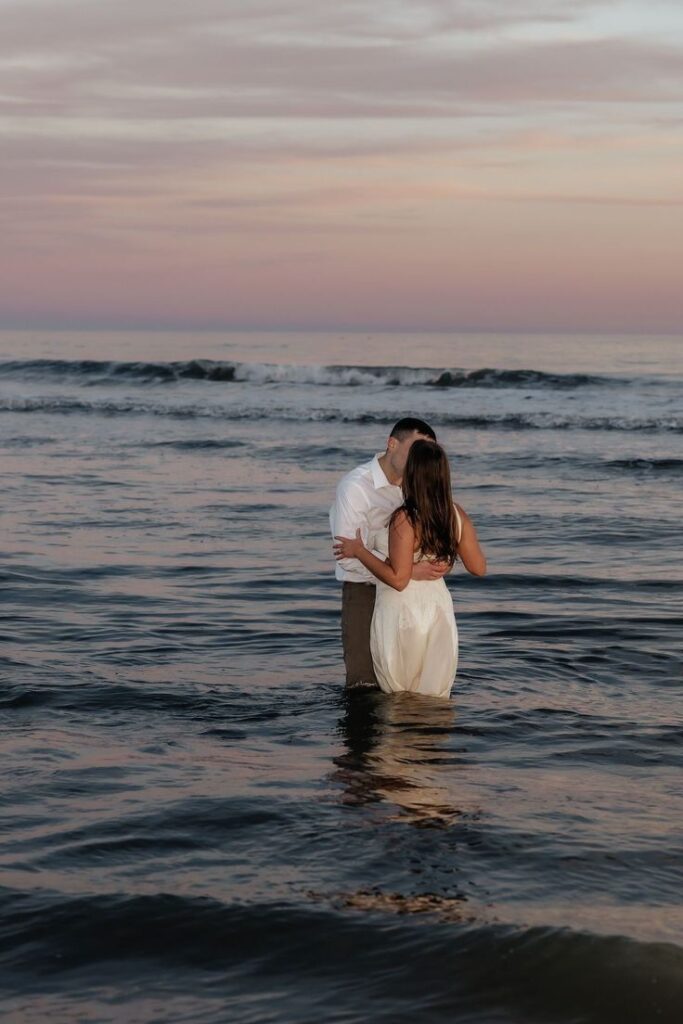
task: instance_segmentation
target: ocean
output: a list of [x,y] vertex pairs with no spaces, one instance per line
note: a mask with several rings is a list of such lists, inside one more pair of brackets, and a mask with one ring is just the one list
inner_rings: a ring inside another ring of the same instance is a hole
[[[238,1024],[677,1024],[683,1017],[682,553],[683,341],[679,338],[331,333],[111,332],[0,331],[0,462],[3,485],[1,711],[3,761],[0,866],[0,984],[3,1023],[86,1022]],[[326,517],[340,476],[384,447],[392,422],[408,414],[428,419],[451,458],[455,494],[476,524],[490,567],[483,580],[456,569],[449,579],[460,635],[460,664],[451,700],[344,692],[338,590]]]

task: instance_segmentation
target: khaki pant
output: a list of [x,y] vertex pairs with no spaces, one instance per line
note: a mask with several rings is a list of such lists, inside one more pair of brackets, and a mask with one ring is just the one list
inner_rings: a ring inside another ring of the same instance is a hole
[[343,649],[346,672],[346,687],[378,687],[370,650],[370,630],[375,603],[376,589],[374,584],[357,583],[344,581],[342,591],[342,612],[341,616]]

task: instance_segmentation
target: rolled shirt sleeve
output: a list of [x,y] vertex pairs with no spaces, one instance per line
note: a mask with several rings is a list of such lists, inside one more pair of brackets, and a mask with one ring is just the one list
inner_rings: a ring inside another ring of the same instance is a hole
[[[369,536],[369,527],[367,517],[368,504],[366,496],[362,488],[346,481],[342,480],[337,488],[335,501],[330,511],[330,525],[332,537],[339,536],[354,538],[358,529],[360,529],[363,543],[367,545]],[[371,580],[372,576],[357,559],[340,559],[337,564],[343,571],[363,580]]]

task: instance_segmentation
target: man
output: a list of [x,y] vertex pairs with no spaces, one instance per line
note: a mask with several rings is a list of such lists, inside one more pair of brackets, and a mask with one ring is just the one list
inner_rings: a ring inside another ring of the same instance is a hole
[[[331,536],[355,537],[358,528],[365,543],[377,531],[387,525],[392,514],[403,502],[401,482],[411,445],[417,438],[436,441],[435,431],[425,422],[415,418],[405,418],[398,421],[392,430],[383,453],[379,453],[369,462],[357,467],[342,478],[337,488],[335,502],[330,511]],[[356,559],[342,559],[336,563],[336,578],[342,581],[342,635],[347,687],[377,687],[370,649],[370,630],[374,608],[376,578]],[[413,567],[413,580],[433,580],[443,576],[449,566],[423,561]]]

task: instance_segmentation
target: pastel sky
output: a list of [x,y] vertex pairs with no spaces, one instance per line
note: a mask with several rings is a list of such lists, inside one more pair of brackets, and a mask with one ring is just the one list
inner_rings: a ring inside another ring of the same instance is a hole
[[683,7],[678,0],[178,0],[0,0],[0,327],[330,328],[680,332],[683,325]]

